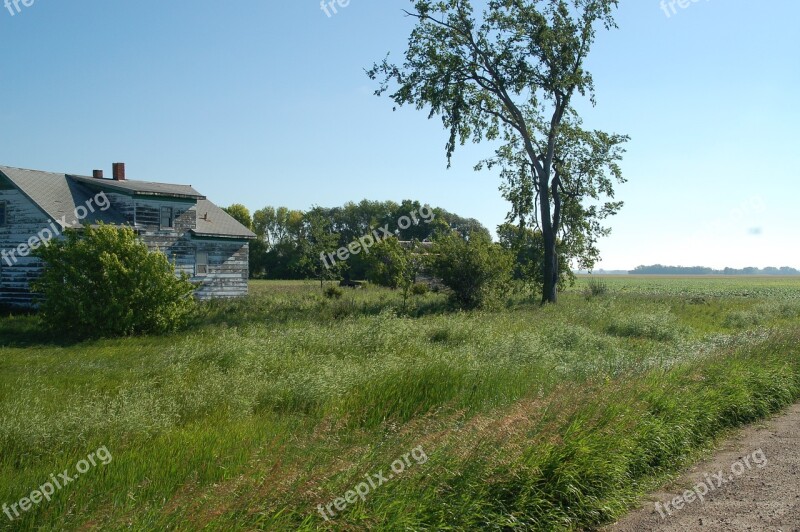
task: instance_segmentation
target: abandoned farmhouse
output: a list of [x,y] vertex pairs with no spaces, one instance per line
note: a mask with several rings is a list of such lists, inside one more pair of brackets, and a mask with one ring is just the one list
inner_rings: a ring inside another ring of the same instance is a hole
[[101,223],[132,227],[150,250],[163,252],[176,267],[176,273],[186,273],[199,285],[196,294],[199,299],[246,295],[249,269],[249,241],[255,238],[254,234],[190,186],[131,180],[126,179],[124,163],[114,163],[112,178],[104,178],[102,170],[95,170],[92,177],[21,169],[0,166],[0,305],[11,307],[29,307],[34,303],[29,284],[41,273],[42,262],[29,254],[31,249],[50,239],[59,237],[65,229],[79,229],[86,226]]

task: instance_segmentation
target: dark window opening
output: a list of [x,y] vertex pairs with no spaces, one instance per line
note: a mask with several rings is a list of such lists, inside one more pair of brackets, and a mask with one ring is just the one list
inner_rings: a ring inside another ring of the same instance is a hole
[[160,225],[161,229],[170,229],[174,227],[174,218],[173,211],[172,207],[161,207],[161,218]]

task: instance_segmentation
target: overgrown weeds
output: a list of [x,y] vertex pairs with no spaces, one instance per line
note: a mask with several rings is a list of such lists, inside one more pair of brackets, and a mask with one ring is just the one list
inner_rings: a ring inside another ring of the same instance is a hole
[[[683,289],[666,281],[663,293],[653,293],[655,280],[616,282],[612,296],[584,299],[581,285],[554,307],[521,302],[498,311],[448,312],[446,295],[425,293],[403,314],[401,296],[389,290],[351,291],[338,300],[322,297],[317,283],[255,283],[247,300],[208,303],[193,330],[173,335],[90,341],[68,346],[34,338],[29,316],[0,318],[0,500],[16,501],[102,444],[114,455],[114,462],[76,482],[13,523],[19,529],[141,528],[296,529],[509,529],[572,530],[596,528],[620,515],[645,491],[679,469],[729,429],[763,417],[800,398],[800,329],[797,325],[799,284],[781,297],[746,297],[716,292],[701,305],[687,303],[688,294],[707,291],[685,280]],[[366,475],[384,471],[403,453],[421,444],[430,461],[390,481],[327,522],[316,507],[341,497]],[[755,282],[747,291],[758,294],[764,287]]]

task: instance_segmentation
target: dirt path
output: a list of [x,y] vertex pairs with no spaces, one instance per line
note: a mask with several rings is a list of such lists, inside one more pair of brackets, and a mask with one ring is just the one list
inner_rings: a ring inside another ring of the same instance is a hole
[[[800,405],[795,405],[783,415],[746,429],[722,445],[713,456],[697,465],[662,491],[652,494],[644,505],[607,530],[612,532],[669,531],[767,531],[800,532]],[[707,490],[703,503],[697,497]],[[657,510],[655,503],[661,503]]]

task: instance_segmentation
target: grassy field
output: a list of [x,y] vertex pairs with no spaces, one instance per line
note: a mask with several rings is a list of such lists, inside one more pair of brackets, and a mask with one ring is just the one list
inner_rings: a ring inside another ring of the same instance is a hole
[[[376,288],[348,292],[339,300],[324,299],[317,283],[255,282],[248,299],[205,306],[192,329],[177,335],[70,343],[44,335],[30,316],[0,318],[0,504],[11,506],[64,471],[78,476],[12,521],[0,512],[0,529],[177,529],[274,530],[593,529],[624,513],[641,495],[690,463],[729,429],[765,417],[800,398],[800,278],[695,278],[607,277],[607,294],[588,297],[585,277],[556,306],[542,308],[518,296],[494,311],[460,313],[449,311],[443,294],[418,295],[404,307],[399,294]],[[113,460],[81,469],[80,462],[102,447]]]

